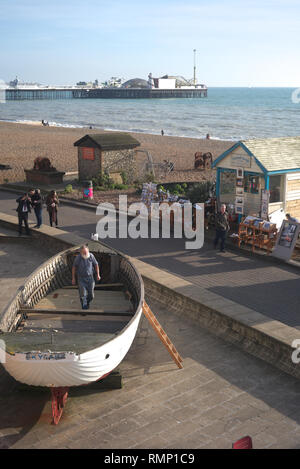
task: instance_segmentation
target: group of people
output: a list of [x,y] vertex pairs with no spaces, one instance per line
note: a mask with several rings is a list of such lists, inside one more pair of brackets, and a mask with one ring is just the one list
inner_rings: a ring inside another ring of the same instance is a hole
[[[20,236],[22,233],[22,228],[24,223],[25,230],[27,235],[30,235],[30,232],[28,222],[28,216],[33,208],[36,218],[36,223],[35,228],[39,228],[42,224],[42,216],[43,204],[44,202],[41,193],[40,189],[31,189],[28,193],[24,193],[21,197],[19,197],[16,201],[18,205],[16,210],[18,214],[19,234]],[[52,227],[53,225],[58,226],[58,218],[57,216],[59,201],[56,191],[52,190],[46,198],[45,203],[49,217],[50,226]]]

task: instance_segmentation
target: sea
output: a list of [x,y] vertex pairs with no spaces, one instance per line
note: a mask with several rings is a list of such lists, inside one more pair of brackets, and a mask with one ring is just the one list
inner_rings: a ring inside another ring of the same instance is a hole
[[117,131],[127,131],[141,133],[160,134],[162,129],[165,135],[198,138],[204,138],[208,133],[212,139],[227,140],[231,141],[255,138],[262,138],[300,135],[300,93],[294,88],[224,88],[210,87],[207,98],[159,99],[92,99],[9,101],[0,104],[0,120],[15,122],[39,122],[43,119],[56,126],[76,128],[85,128],[90,126],[101,129]]

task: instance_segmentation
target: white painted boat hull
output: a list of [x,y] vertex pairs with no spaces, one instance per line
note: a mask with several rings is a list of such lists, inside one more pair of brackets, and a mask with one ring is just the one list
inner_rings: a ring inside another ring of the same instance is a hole
[[135,313],[129,322],[111,339],[92,349],[82,353],[76,352],[76,347],[72,350],[51,350],[47,351],[29,350],[20,346],[12,349],[8,346],[5,351],[5,337],[17,328],[17,322],[23,317],[17,313],[24,304],[32,307],[48,294],[65,285],[70,285],[70,269],[68,257],[78,250],[77,246],[58,254],[44,263],[29,277],[0,316],[0,359],[6,371],[18,381],[29,385],[51,387],[65,387],[86,385],[104,377],[116,368],[124,358],[129,350],[134,340],[143,311],[144,289],[142,278],[130,261],[121,254],[97,243],[96,248],[99,253],[105,252],[114,257],[113,266],[118,261],[118,272],[127,284],[131,286],[135,301]]
[[[12,355],[5,353],[5,357],[6,361],[3,365],[7,372],[18,381],[26,384],[35,386],[56,387],[87,385],[100,379],[115,369],[121,362],[128,352],[134,340],[142,313],[142,308],[135,315],[130,324],[113,339],[104,344],[98,348],[79,355],[73,353],[67,354],[65,359],[43,359],[43,354],[36,353],[36,358],[28,360],[26,354],[22,353],[16,353]],[[108,354],[109,358],[105,358]]]

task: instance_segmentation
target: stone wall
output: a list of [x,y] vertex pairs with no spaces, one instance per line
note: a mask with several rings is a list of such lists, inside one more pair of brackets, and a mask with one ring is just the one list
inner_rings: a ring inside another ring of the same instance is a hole
[[135,156],[135,150],[130,149],[128,150],[124,150],[110,151],[102,152],[103,170],[108,169],[109,172],[123,171],[127,174],[128,178],[128,182],[131,183],[136,179],[136,172],[137,172]]

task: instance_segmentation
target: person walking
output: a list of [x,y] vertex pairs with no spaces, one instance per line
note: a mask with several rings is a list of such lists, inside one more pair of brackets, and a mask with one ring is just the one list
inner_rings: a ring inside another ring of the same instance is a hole
[[22,225],[24,222],[25,229],[28,236],[30,235],[30,232],[28,224],[28,214],[31,213],[31,200],[28,194],[26,192],[23,196],[19,197],[16,201],[18,204],[18,206],[16,210],[18,214],[18,226],[19,236],[23,235],[22,234]]
[[37,223],[34,227],[39,229],[42,224],[42,198],[41,193],[39,189],[34,190],[33,188],[30,192],[31,202],[33,208],[36,216],[37,222]]
[[77,276],[79,291],[79,295],[83,311],[84,310],[89,309],[90,302],[94,299],[94,286],[95,288],[94,271],[96,274],[96,280],[100,281],[99,265],[94,255],[90,253],[87,245],[83,245],[80,249],[80,254],[76,256],[73,264],[72,271],[72,285],[76,285],[76,274]]
[[215,223],[216,227],[216,236],[214,242],[214,246],[216,250],[219,241],[220,239],[220,252],[225,252],[225,247],[226,235],[230,228],[228,217],[228,213],[226,211],[226,205],[222,204],[218,213],[217,211]]
[[57,228],[58,224],[58,218],[57,216],[59,201],[56,191],[52,190],[48,196],[47,195],[46,202],[47,210],[49,214],[49,219],[51,228],[52,227],[54,222]]

